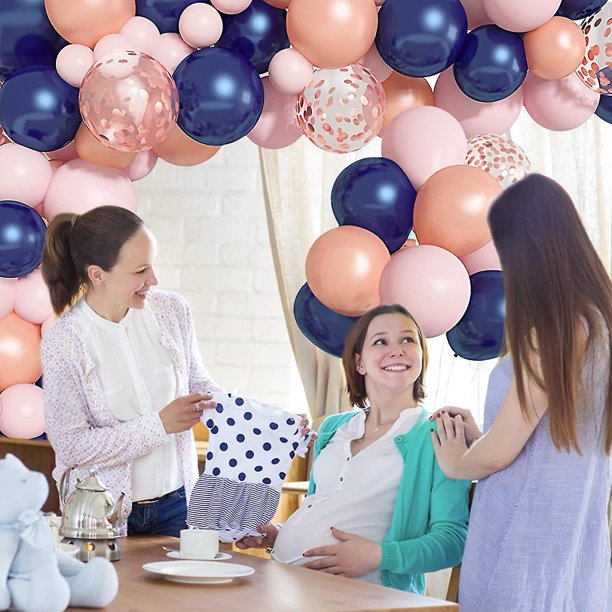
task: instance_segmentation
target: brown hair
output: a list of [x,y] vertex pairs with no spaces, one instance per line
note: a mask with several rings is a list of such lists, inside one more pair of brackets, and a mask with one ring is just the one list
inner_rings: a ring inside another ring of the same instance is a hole
[[47,228],[46,241],[42,259],[42,275],[49,289],[52,305],[56,314],[61,314],[67,307],[71,307],[80,295],[88,282],[87,269],[89,265],[96,265],[109,272],[116,264],[121,248],[140,228],[144,227],[144,222],[133,212],[117,206],[101,206],[81,215],[66,213],[55,216]]
[[421,402],[425,397],[424,380],[428,362],[428,352],[425,338],[419,325],[406,309],[399,304],[379,305],[361,316],[352,328],[347,337],[342,357],[342,361],[347,383],[347,389],[351,404],[365,409],[367,397],[365,385],[365,377],[357,371],[357,355],[361,354],[369,326],[373,319],[383,314],[402,314],[413,321],[417,329],[420,345],[422,349],[422,370],[414,384],[413,391],[413,397],[416,402]]
[[[578,405],[585,354],[577,328],[581,318],[587,322],[589,334],[586,350],[592,349],[597,339],[604,346],[609,341],[612,328],[612,284],[588,236],[570,197],[562,187],[548,177],[532,174],[503,192],[491,206],[488,220],[504,273],[506,305],[506,343],[514,365],[518,396],[523,414],[528,417],[524,379],[525,374],[547,393],[551,437],[557,449],[580,451],[577,431]],[[612,376],[608,376],[604,449],[609,454],[612,447]],[[537,353],[539,357],[540,376],[533,359]]]

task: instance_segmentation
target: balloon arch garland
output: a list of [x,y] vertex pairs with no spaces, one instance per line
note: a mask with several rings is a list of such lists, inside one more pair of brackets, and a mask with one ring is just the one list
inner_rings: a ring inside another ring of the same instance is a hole
[[[501,191],[531,170],[526,154],[505,135],[523,107],[539,125],[551,130],[571,130],[595,114],[612,124],[612,3],[601,0],[177,0],[81,0],[77,6],[69,0],[2,0],[0,11],[0,309],[0,431],[9,436],[31,438],[44,433],[40,379],[39,340],[53,318],[48,293],[39,270],[46,228],[44,220],[63,212],[81,213],[109,201],[135,210],[134,182],[151,172],[158,158],[183,167],[205,163],[224,145],[246,137],[263,148],[284,148],[304,136],[331,155],[356,151],[378,136],[382,138],[382,157],[361,159],[342,171],[332,187],[331,205],[339,226],[318,237],[307,255],[305,283],[294,300],[296,324],[315,345],[338,357],[355,318],[379,303],[399,302],[406,306],[430,337],[446,333],[453,351],[466,359],[481,360],[498,356],[503,338],[504,296],[499,262],[485,221],[488,208]],[[439,75],[433,91],[425,77]]]

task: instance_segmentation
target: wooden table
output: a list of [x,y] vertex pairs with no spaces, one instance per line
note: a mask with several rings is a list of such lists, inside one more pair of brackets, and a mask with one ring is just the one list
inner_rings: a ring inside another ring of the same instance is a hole
[[120,540],[122,558],[114,564],[118,572],[120,584],[117,598],[105,609],[123,612],[165,610],[173,612],[211,610],[250,612],[260,611],[265,612],[392,611],[459,612],[459,606],[455,604],[298,567],[290,566],[232,551],[232,559],[221,563],[237,563],[253,567],[257,572],[251,576],[235,580],[229,584],[207,585],[174,583],[144,571],[142,564],[155,561],[169,561],[161,545],[178,548],[178,539],[160,536],[134,536]]

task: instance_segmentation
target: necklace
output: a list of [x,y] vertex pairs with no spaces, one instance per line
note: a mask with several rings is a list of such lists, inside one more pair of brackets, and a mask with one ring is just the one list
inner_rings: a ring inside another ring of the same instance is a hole
[[355,439],[355,442],[361,443],[362,442],[375,433],[380,430],[384,428],[388,427],[394,423],[394,421],[387,423],[378,426],[371,431],[366,434],[365,431],[365,424],[364,427],[364,434],[359,438]]

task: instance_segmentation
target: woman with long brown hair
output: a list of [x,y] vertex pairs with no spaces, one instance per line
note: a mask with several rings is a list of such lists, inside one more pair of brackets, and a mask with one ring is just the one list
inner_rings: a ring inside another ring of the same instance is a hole
[[607,509],[611,486],[610,453],[612,446],[612,378],[611,374],[612,284],[586,232],[570,197],[555,181],[539,175],[531,175],[503,192],[489,212],[489,225],[503,267],[506,296],[506,342],[507,352],[491,374],[485,407],[484,436],[468,411],[448,406],[435,414],[439,434],[431,433],[438,462],[448,477],[479,479],[472,508],[460,585],[461,610],[491,612],[512,610],[599,611],[612,609],[612,587]]

